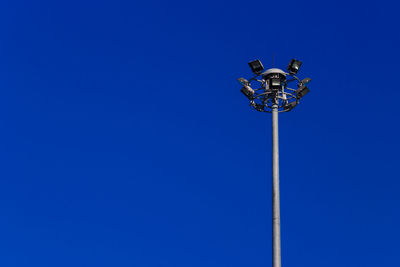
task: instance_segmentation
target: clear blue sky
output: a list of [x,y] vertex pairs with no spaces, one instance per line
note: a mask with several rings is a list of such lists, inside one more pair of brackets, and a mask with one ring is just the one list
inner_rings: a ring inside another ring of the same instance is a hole
[[285,68],[289,60],[294,57],[304,61],[300,76],[312,76],[311,91],[294,111],[280,116],[281,188],[283,266],[309,267],[400,266],[399,157],[399,98],[398,73],[400,40],[398,15],[399,5],[392,1],[228,1],[3,1],[0,5],[0,147],[1,167],[0,190],[0,265],[6,267],[118,266],[157,267],[161,266],[258,267],[271,265],[271,133],[270,116],[250,109],[236,78],[251,75],[246,62],[258,58],[269,68],[274,54],[277,67]]

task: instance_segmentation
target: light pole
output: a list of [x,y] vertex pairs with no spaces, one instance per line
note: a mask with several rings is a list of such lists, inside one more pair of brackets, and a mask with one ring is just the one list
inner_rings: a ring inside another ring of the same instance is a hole
[[[280,213],[279,167],[279,151],[278,128],[278,112],[287,112],[293,109],[299,102],[302,97],[310,91],[306,85],[311,81],[310,77],[300,80],[296,75],[302,63],[294,58],[289,64],[285,73],[282,69],[272,68],[265,71],[263,66],[260,60],[255,60],[248,63],[255,76],[248,80],[241,78],[237,79],[243,86],[241,91],[250,101],[250,105],[258,111],[272,113],[272,183],[273,187],[272,198],[272,203],[273,207],[272,212],[273,240],[273,267],[281,267],[281,248]],[[297,89],[293,89],[288,86],[297,82]],[[252,84],[257,83],[257,88],[252,89]]]

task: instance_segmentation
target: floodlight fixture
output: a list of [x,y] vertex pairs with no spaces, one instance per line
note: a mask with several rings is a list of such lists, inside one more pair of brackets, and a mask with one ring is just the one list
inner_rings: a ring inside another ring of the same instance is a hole
[[[298,104],[298,100],[305,96],[310,90],[305,85],[311,81],[311,78],[307,78],[300,80],[295,74],[286,72],[278,68],[270,68],[263,72],[248,80],[244,78],[239,78],[238,81],[243,87],[241,90],[244,95],[252,102],[251,106],[258,111],[273,113],[273,111],[276,107],[278,112],[287,112],[293,109]],[[290,64],[290,66],[300,66],[301,62],[295,59],[296,62]],[[249,63],[250,67],[256,64],[260,60],[256,60]],[[294,83],[297,83],[297,90],[290,86]],[[253,86],[256,83],[260,85]],[[259,105],[264,106],[261,109]],[[289,103],[297,102],[293,104]],[[261,69],[260,67],[257,71]]]
[[252,71],[252,72],[258,75],[264,70],[264,68],[260,60],[256,59],[256,60],[249,62],[248,64],[250,67]]
[[298,60],[294,59],[292,59],[289,64],[287,68],[288,72],[291,74],[297,74],[298,70],[299,72],[300,67],[302,64],[302,62]]
[[306,86],[303,85],[299,87],[296,91],[297,98],[299,99],[303,97],[308,93],[310,92],[309,88]]
[[246,85],[244,85],[241,90],[241,91],[247,98],[251,100],[255,98],[254,97],[255,92],[250,86]]
[[243,86],[248,85],[249,85],[249,81],[247,79],[243,78],[238,78],[237,81],[238,79],[239,83],[243,85]]
[[297,101],[292,101],[294,102],[291,102],[286,105],[285,106],[284,108],[289,111],[290,110],[291,110],[297,105]]
[[264,111],[264,105],[262,104],[257,104],[257,102],[254,106],[256,110],[261,112]]
[[300,83],[303,85],[308,84],[311,80],[311,78],[304,78],[303,81],[302,79]]

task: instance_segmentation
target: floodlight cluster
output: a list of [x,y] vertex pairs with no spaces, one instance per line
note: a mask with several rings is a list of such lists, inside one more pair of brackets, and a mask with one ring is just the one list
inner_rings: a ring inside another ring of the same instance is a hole
[[[279,112],[286,112],[291,110],[296,107],[300,99],[306,95],[310,91],[307,85],[312,79],[308,78],[301,80],[296,76],[302,64],[301,61],[294,59],[291,60],[287,68],[287,73],[277,68],[272,68],[265,71],[263,65],[260,60],[257,59],[248,63],[255,76],[254,76],[248,80],[244,78],[239,78],[238,81],[242,86],[241,91],[250,101],[250,105],[258,111],[263,112],[271,112],[273,108],[277,108]],[[297,83],[296,89],[288,87],[294,83]]]

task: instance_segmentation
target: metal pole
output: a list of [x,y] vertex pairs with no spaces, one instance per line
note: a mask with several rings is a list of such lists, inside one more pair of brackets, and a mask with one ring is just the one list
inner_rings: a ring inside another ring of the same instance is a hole
[[273,267],[281,267],[281,245],[280,222],[280,205],[279,182],[279,156],[278,123],[278,105],[275,103],[272,107],[272,153],[272,157],[273,195],[273,201],[272,199],[273,207],[273,262]]

